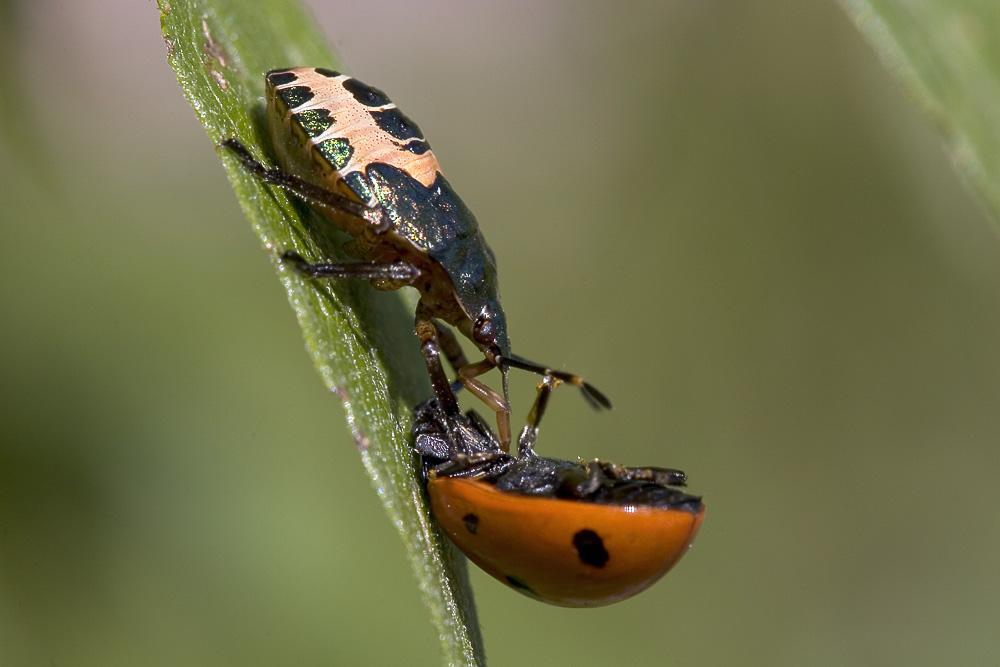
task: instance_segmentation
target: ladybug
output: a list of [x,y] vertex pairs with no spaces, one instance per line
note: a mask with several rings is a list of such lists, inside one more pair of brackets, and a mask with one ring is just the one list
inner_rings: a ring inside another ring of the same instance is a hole
[[654,467],[626,467],[603,461],[574,462],[538,456],[534,451],[539,421],[551,391],[559,381],[547,375],[539,386],[538,396],[518,441],[518,456],[507,453],[483,419],[474,410],[449,420],[434,397],[415,407],[414,448],[419,458],[433,517],[461,551],[490,575],[531,598],[555,605],[569,607],[601,607],[630,597],[656,583],[688,551],[702,523],[705,508],[701,498],[682,491],[687,476],[680,470]]
[[[419,292],[414,325],[440,407],[452,418],[461,414],[440,361],[442,351],[464,387],[495,411],[501,447],[507,451],[511,440],[508,392],[508,370],[512,367],[554,376],[579,387],[594,407],[612,407],[608,398],[577,375],[553,370],[513,354],[500,301],[495,258],[470,211],[443,176],[437,160],[419,127],[398,109],[383,92],[339,72],[321,68],[299,67],[266,73],[267,125],[280,169],[266,168],[234,137],[223,142],[251,174],[298,197],[352,238],[344,249],[359,262],[308,262],[291,251],[283,256],[312,278],[362,278],[383,291],[411,285]],[[448,323],[476,345],[484,359],[469,364],[454,334],[440,323]],[[502,374],[503,395],[476,379],[496,366]]]

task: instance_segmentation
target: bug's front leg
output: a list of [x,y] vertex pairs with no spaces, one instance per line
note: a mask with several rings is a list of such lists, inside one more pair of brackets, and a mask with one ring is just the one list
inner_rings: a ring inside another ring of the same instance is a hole
[[471,393],[481,400],[496,413],[498,433],[503,451],[508,452],[511,440],[510,417],[510,407],[508,402],[503,396],[475,378],[496,367],[489,359],[484,359],[478,362],[465,365],[458,369],[458,377],[463,386]]
[[415,328],[432,386],[441,408],[449,422],[454,422],[461,415],[457,400],[441,363],[441,351],[437,336],[437,329],[431,320],[423,316],[418,307]]
[[463,386],[493,410],[497,414],[498,431],[503,451],[508,452],[511,439],[509,402],[501,395],[475,378],[496,366],[486,359],[470,365],[456,337],[452,331],[436,321],[432,323],[435,327],[440,349],[445,355]]
[[449,362],[452,368],[457,374],[461,368],[469,364],[466,356],[460,345],[456,336],[452,331],[437,321],[433,321],[435,326],[441,350],[445,355]]

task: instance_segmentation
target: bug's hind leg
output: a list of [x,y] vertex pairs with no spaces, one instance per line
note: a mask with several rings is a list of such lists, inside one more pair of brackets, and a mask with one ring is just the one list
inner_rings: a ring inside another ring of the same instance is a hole
[[269,168],[253,157],[247,148],[236,138],[230,138],[221,142],[220,146],[231,150],[246,170],[263,182],[282,188],[312,206],[338,214],[351,216],[362,219],[378,231],[384,231],[391,228],[391,223],[380,207],[371,207],[329,190],[314,185],[298,177],[277,168]]

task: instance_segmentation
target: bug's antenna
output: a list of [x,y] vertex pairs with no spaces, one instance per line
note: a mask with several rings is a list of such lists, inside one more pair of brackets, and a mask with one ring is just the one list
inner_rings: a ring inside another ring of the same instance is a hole
[[602,392],[579,376],[571,373],[551,369],[542,365],[511,354],[504,358],[505,363],[513,367],[543,375],[548,375],[578,387],[582,390],[584,397],[592,407],[609,409],[613,407],[612,403]]

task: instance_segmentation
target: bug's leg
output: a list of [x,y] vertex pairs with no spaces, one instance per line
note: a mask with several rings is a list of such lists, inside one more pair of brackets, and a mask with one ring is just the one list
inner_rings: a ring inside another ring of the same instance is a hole
[[486,360],[470,365],[456,337],[452,331],[435,321],[441,348],[453,369],[458,374],[460,383],[497,413],[498,430],[502,443],[502,451],[508,451],[511,438],[509,412],[509,401],[506,395],[506,374],[504,371],[504,395],[502,396],[484,384],[473,378],[488,371],[495,366]]
[[611,409],[612,405],[611,401],[601,392],[592,385],[579,376],[568,372],[554,370],[523,358],[516,355],[511,354],[504,357],[504,364],[512,367],[530,371],[542,375],[550,375],[569,384],[579,387],[582,391],[585,398],[593,407]]
[[307,203],[321,209],[325,209],[362,219],[377,230],[386,230],[391,228],[391,223],[380,208],[367,206],[326,189],[318,187],[280,169],[266,167],[260,162],[235,138],[228,138],[219,145],[231,150],[240,161],[245,169],[263,182],[279,187],[293,194]]
[[440,348],[457,374],[462,385],[497,413],[498,433],[503,451],[508,451],[511,440],[509,400],[475,378],[496,366],[486,359],[473,364],[469,363],[456,337],[452,331],[435,321],[434,325],[437,332]]
[[[266,167],[252,156],[248,150],[235,137],[223,141],[220,145],[231,150],[240,161],[245,169],[263,182],[284,189],[313,207],[331,212],[346,222],[347,230],[359,235],[346,244],[348,251],[357,256],[364,256],[364,252],[379,245],[379,237],[393,228],[391,222],[380,207],[370,207],[332,191],[314,185],[280,169]],[[322,262],[310,264],[294,252],[286,252],[282,259],[296,262],[298,269],[314,278],[357,278],[371,281],[377,289],[392,290],[411,284],[419,274],[419,269],[413,265],[401,262],[390,264]]]
[[461,368],[468,365],[468,360],[455,335],[451,330],[438,322],[434,321],[435,326],[442,351],[445,355],[454,371],[458,373]]
[[448,380],[440,359],[441,353],[440,347],[437,337],[437,331],[432,321],[424,315],[418,307],[415,330],[421,346],[421,352],[425,361],[432,386],[441,408],[449,422],[455,422],[460,416],[460,411],[457,400]]
[[352,278],[376,281],[379,289],[395,289],[409,284],[419,276],[420,270],[414,265],[404,262],[398,262],[390,264],[383,264],[364,262],[325,262],[309,263],[296,253],[292,251],[288,251],[282,256],[282,260],[294,262],[298,270],[313,278]]
[[503,451],[507,453],[511,441],[510,418],[510,410],[509,403],[503,396],[475,378],[496,367],[493,363],[486,358],[478,362],[465,365],[458,369],[459,380],[467,390],[481,400],[496,413],[498,429],[498,433]]

